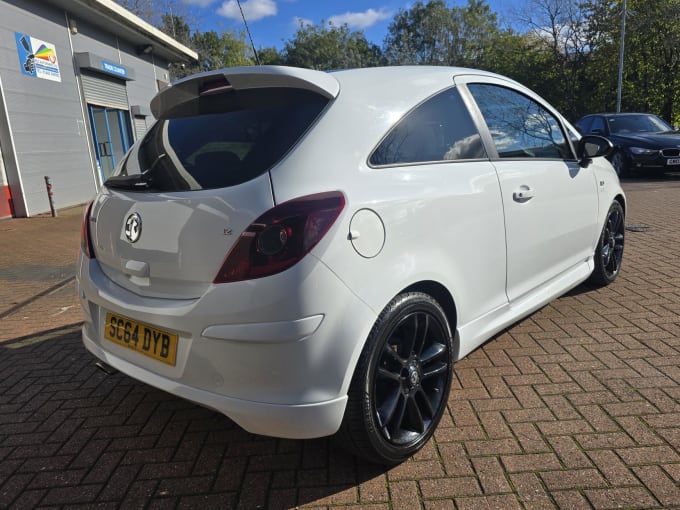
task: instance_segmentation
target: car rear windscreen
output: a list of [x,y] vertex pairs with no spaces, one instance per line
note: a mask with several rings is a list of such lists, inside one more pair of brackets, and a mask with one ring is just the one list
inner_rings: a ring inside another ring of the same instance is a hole
[[132,150],[116,175],[104,184],[110,187],[126,187],[139,191],[179,191],[229,187],[246,182],[264,173],[280,160],[296,143],[311,125],[328,103],[328,99],[312,91],[292,88],[259,88],[243,90],[231,90],[223,93],[199,96],[174,107],[168,114],[153,125],[141,141]]

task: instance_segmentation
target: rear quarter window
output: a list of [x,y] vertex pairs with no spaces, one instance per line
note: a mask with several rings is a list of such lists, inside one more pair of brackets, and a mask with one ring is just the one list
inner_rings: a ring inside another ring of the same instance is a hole
[[197,97],[174,108],[167,118],[160,119],[148,132],[122,168],[123,176],[146,172],[150,190],[169,191],[196,190],[234,186],[255,178],[270,169],[293,147],[320,114],[328,102],[326,98],[312,91],[290,88],[259,88],[261,89],[233,90],[219,94]]
[[439,93],[417,106],[395,125],[370,156],[369,163],[373,166],[380,166],[430,162],[478,159],[487,157],[479,134],[455,86]]

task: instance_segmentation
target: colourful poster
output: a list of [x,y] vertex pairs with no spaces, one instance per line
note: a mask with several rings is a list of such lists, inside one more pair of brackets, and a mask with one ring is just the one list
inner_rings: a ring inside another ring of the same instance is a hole
[[26,75],[53,81],[61,81],[60,71],[55,46],[52,44],[32,37],[26,34],[19,33],[15,33],[18,55],[22,73]]

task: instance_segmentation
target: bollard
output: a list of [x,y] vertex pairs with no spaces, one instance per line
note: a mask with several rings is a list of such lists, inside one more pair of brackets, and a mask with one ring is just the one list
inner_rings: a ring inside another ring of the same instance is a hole
[[57,217],[57,212],[54,206],[52,187],[49,176],[44,176],[47,191],[50,209],[52,217]]

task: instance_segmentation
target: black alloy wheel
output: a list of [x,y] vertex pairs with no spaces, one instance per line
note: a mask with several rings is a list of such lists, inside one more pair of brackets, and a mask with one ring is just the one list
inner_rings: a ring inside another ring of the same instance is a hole
[[398,296],[381,313],[367,341],[350,388],[348,405],[340,436],[345,446],[355,453],[374,462],[389,464],[403,461],[419,450],[432,435],[446,407],[453,370],[453,340],[446,316],[437,302],[427,294],[409,293]]
[[618,201],[614,201],[609,210],[598,244],[595,254],[595,268],[590,278],[593,283],[600,285],[607,285],[615,280],[620,271],[623,257],[625,235],[625,217],[623,209],[621,205]]
[[440,404],[449,368],[446,362],[447,349],[444,338],[445,334],[440,324],[426,311],[415,311],[403,317],[384,344],[378,360],[377,367],[373,374],[373,411],[379,428],[385,440],[397,445],[403,445],[411,443],[429,430]]

